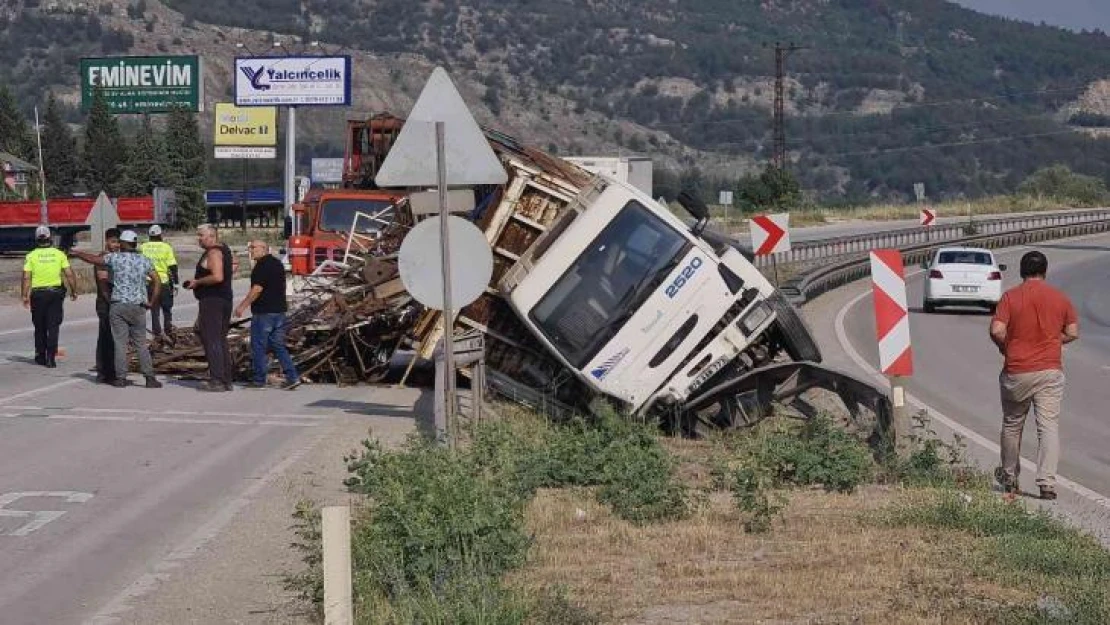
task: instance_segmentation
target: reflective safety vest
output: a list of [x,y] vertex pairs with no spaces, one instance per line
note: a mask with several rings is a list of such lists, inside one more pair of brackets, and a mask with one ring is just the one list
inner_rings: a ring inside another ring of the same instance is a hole
[[159,241],[150,241],[141,245],[140,251],[145,256],[152,261],[155,270],[158,275],[161,282],[165,284],[170,281],[169,266],[178,265],[173,248],[170,244]]
[[66,254],[54,247],[39,247],[27,254],[23,268],[24,272],[31,272],[31,289],[42,288],[59,287],[63,285],[62,276],[63,271],[69,268],[70,264]]

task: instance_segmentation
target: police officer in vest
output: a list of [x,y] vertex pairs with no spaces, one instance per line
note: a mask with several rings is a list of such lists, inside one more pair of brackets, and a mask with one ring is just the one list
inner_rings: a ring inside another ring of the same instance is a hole
[[[162,228],[158,225],[152,225],[149,230],[149,241],[141,245],[140,250],[142,255],[150,259],[161,282],[160,299],[151,310],[151,324],[152,332],[156,340],[163,336],[163,326],[160,319],[160,314],[164,317],[165,337],[172,337],[173,330],[172,323],[172,310],[176,286],[179,282],[177,260],[172,246],[162,240]],[[153,283],[148,288],[153,294]]]
[[68,286],[71,299],[77,300],[76,280],[66,254],[52,245],[51,230],[45,226],[39,226],[35,232],[37,247],[27,255],[24,263],[21,292],[24,307],[30,309],[35,332],[35,363],[51,368],[56,367],[55,359],[58,347],[59,332],[63,319],[63,304],[66,292],[63,282]]

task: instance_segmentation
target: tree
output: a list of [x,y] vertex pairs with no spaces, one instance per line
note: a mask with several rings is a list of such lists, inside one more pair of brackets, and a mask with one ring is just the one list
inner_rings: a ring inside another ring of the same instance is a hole
[[21,113],[14,97],[5,85],[0,85],[0,151],[4,151],[24,160],[37,163],[35,142],[28,122],[25,116]]
[[116,118],[112,113],[101,88],[96,88],[85,126],[85,143],[81,161],[82,179],[91,194],[99,194],[102,190],[112,196],[119,196],[119,185],[127,158],[127,147]]
[[43,119],[42,140],[44,167],[46,173],[48,194],[52,196],[69,194],[74,190],[79,178],[77,146],[75,137],[63,117],[55,97],[51,93]]
[[747,175],[740,179],[737,184],[737,198],[742,208],[749,211],[761,210],[769,208],[789,208],[797,205],[801,198],[801,191],[798,182],[790,172],[769,164],[759,176]]
[[154,187],[169,183],[167,172],[166,155],[162,139],[155,131],[149,115],[144,115],[141,128],[130,151],[121,182],[121,193],[125,195],[148,195]]
[[207,162],[196,115],[180,107],[170,112],[164,136],[164,145],[166,157],[166,178],[176,194],[179,222],[186,226],[194,226],[203,221],[207,212],[204,198],[207,170]]
[[1108,192],[1105,184],[1100,178],[1074,173],[1066,165],[1056,165],[1037,170],[1022,182],[1018,189],[1021,194],[1039,197],[1045,197],[1063,201],[1069,201],[1080,206],[1095,206],[1103,204],[1108,199]]

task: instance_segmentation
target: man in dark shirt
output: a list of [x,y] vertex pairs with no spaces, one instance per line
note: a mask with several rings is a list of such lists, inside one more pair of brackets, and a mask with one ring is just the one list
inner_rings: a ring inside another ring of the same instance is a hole
[[256,239],[249,244],[249,253],[255,264],[251,274],[251,288],[234,312],[237,317],[243,317],[248,306],[251,310],[251,337],[253,376],[249,388],[265,388],[269,365],[267,352],[272,351],[278,360],[286,379],[281,388],[294,389],[299,381],[299,375],[285,344],[287,303],[285,270],[280,260],[271,255],[268,244]]
[[[114,360],[114,342],[110,320],[111,288],[111,277],[110,270],[106,267],[95,267],[95,276],[97,290],[96,311],[99,321],[98,336],[96,350],[97,383],[112,384],[116,379],[116,374]],[[117,228],[111,228],[105,231],[105,254],[120,252],[119,236],[121,231]]]
[[185,281],[182,286],[187,290],[193,291],[198,303],[198,312],[195,326],[208,362],[210,379],[200,384],[199,390],[210,392],[226,392],[232,390],[235,363],[231,355],[227,339],[233,304],[232,279],[236,268],[230,248],[220,241],[217,227],[205,223],[197,228],[198,243],[205,251],[196,266],[194,279]]

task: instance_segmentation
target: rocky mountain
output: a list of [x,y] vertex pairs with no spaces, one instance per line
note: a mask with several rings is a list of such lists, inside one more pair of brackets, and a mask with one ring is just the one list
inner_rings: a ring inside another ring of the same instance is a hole
[[405,113],[434,65],[447,66],[480,121],[560,154],[647,152],[674,175],[660,178],[673,186],[681,172],[688,181],[715,177],[732,179],[762,166],[770,156],[776,40],[806,46],[788,56],[785,93],[790,166],[806,188],[827,201],[861,201],[910,195],[913,182],[924,181],[934,196],[970,196],[1011,191],[1033,168],[1058,162],[1103,178],[1110,170],[1110,141],[1099,137],[1110,124],[1110,39],[1100,33],[1077,33],[986,16],[941,0],[436,0],[97,0],[15,0],[0,9],[0,52],[14,62],[0,66],[0,80],[12,85],[28,109],[48,88],[73,102],[76,97],[76,58],[89,54],[199,53],[204,57],[208,101],[231,99],[230,61],[235,55],[310,50],[352,54],[355,60],[355,105],[349,109],[319,109],[300,115],[299,150],[302,159],[339,150],[343,119],[385,110]]

